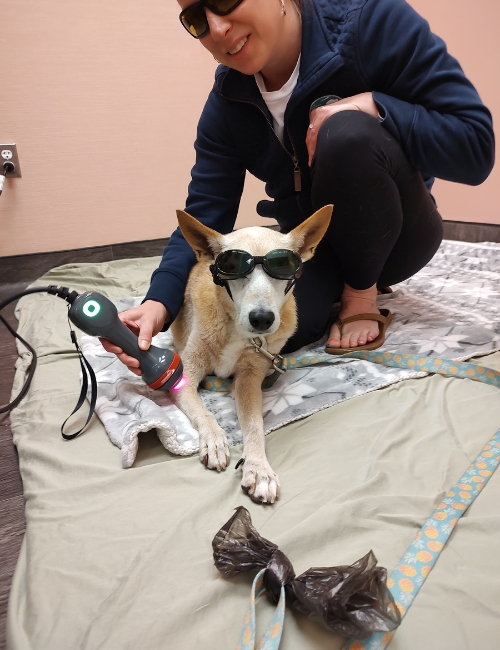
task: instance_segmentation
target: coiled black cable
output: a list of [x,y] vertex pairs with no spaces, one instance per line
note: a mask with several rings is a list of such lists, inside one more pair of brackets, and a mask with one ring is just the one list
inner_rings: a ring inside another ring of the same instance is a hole
[[[0,405],[0,414],[11,411],[22,401],[28,390],[32,380],[37,364],[37,356],[35,351],[31,345],[13,329],[4,317],[0,315],[0,320],[12,335],[19,340],[32,355],[32,359],[28,371],[28,375],[24,385],[19,393],[13,401],[5,405]],[[26,295],[34,293],[47,293],[50,287],[34,287],[23,291],[5,300],[0,303],[0,311],[8,305]]]
[[[63,437],[68,440],[74,438],[80,434],[86,426],[90,420],[94,411],[97,391],[96,386],[96,380],[94,372],[90,365],[84,357],[78,345],[75,334],[70,326],[71,338],[77,350],[80,360],[83,376],[83,380],[82,389],[78,403],[70,417],[81,407],[84,401],[88,386],[87,373],[90,377],[91,389],[91,406],[87,420],[83,427],[77,432],[73,434],[64,434],[64,426],[69,418],[68,417],[60,429]],[[18,406],[28,391],[37,365],[37,357],[36,352],[30,344],[14,330],[4,317],[0,315],[0,319],[11,334],[23,344],[30,353],[32,357],[25,383],[17,396],[9,403],[5,405],[0,405],[0,414],[9,412]],[[54,285],[35,287],[29,288],[8,298],[0,303],[0,311],[8,305],[26,295],[37,293],[46,293],[60,297],[70,304],[74,301],[78,294],[76,291],[72,291],[66,287],[61,287]]]

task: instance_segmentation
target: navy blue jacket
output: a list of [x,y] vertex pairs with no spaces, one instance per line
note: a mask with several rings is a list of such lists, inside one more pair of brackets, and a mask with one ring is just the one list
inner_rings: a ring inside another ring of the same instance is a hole
[[[494,141],[491,116],[456,60],[449,55],[442,40],[430,32],[428,23],[403,0],[303,0],[301,61],[298,82],[285,111],[284,145],[279,140],[272,129],[272,118],[253,78],[221,65],[217,68],[214,85],[200,119],[195,143],[196,161],[188,191],[186,210],[206,225],[222,233],[233,231],[247,170],[266,183],[266,193],[272,200],[259,201],[257,211],[260,216],[275,218],[284,229],[291,229],[312,214],[308,157],[305,142],[310,104],[316,98],[329,94],[347,97],[372,90],[382,124],[400,144],[412,165],[420,172],[430,190],[434,177],[474,185],[483,182],[491,171],[494,159]],[[194,254],[178,229],[172,235],[159,267],[153,274],[147,298],[161,301],[170,312],[170,322],[175,318],[182,304],[189,273],[195,262]],[[294,169],[300,169],[302,185],[300,193],[294,190]]]

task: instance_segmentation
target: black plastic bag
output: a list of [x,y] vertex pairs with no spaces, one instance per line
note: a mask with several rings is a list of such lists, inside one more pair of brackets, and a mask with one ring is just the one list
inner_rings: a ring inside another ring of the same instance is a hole
[[297,577],[289,560],[273,543],[260,536],[252,524],[249,512],[241,505],[228,522],[219,530],[212,542],[215,565],[225,578],[229,578],[248,571],[257,572],[265,567],[264,584],[269,596],[274,603],[278,602],[281,586],[285,586],[286,602],[298,611],[322,624],[332,631],[349,638],[361,640],[376,632],[386,632],[394,630],[401,623],[401,616],[386,585],[387,573],[384,568],[376,566],[377,559],[371,551],[352,565],[326,568],[312,568]]

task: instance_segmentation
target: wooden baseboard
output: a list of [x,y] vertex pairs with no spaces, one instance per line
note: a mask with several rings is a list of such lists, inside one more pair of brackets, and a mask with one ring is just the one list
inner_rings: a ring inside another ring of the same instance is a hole
[[489,224],[468,222],[450,221],[444,221],[444,238],[446,239],[476,243],[486,241],[500,243],[500,224]]

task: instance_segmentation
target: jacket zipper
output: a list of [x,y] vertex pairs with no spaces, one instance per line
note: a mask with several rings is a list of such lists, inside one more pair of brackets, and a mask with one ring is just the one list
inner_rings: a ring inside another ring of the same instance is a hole
[[301,173],[295,148],[291,136],[287,127],[287,133],[292,147],[293,153],[292,159],[294,166],[294,186],[295,192],[300,192],[302,188],[301,181]]
[[289,152],[275,132],[272,124],[263,110],[256,104],[250,101],[235,99],[231,99],[221,94],[221,96],[230,101],[233,101],[241,103],[245,103],[256,107],[263,115],[265,119],[278,141],[280,145],[292,160],[294,167],[294,188],[295,192],[300,192],[302,188],[301,179],[301,173],[294,145],[287,127],[287,132],[293,151],[293,155]]

